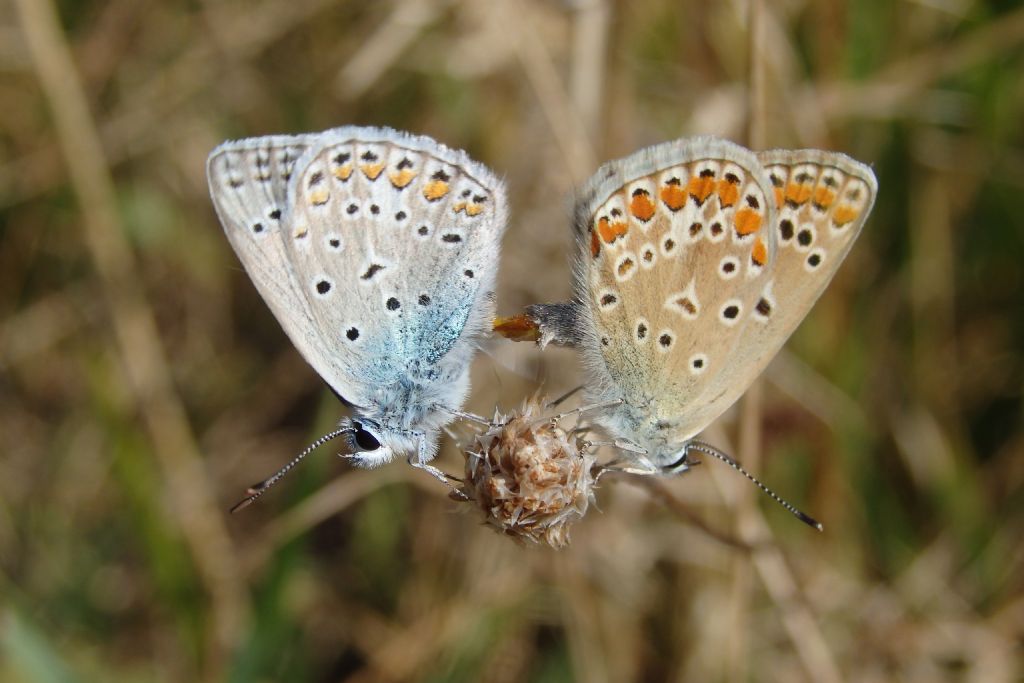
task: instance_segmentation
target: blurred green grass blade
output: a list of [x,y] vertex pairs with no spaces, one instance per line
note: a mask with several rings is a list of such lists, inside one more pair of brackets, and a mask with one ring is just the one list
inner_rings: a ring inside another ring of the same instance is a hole
[[72,683],[82,680],[73,673],[45,633],[13,609],[9,609],[3,617],[3,630],[0,640],[5,658],[14,670],[21,676],[20,680],[26,683]]

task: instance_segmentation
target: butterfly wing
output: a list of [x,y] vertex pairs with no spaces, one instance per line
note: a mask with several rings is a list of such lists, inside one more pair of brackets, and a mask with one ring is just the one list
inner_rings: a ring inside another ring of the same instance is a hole
[[624,398],[624,405],[597,418],[610,430],[657,451],[659,442],[670,443],[706,419],[699,407],[718,378],[727,373],[769,276],[775,256],[775,235],[766,228],[774,218],[771,183],[753,152],[727,141],[707,137],[677,140],[650,148],[603,167],[590,181],[577,208],[578,259],[576,273],[576,293],[581,305],[578,328],[591,401]]
[[[213,152],[208,163],[212,196],[228,236],[251,278],[299,351],[332,388],[357,405],[413,426],[434,398],[460,405],[466,388],[463,378],[476,338],[491,317],[490,295],[496,275],[500,240],[505,224],[504,185],[485,167],[431,140],[386,129],[348,127],[296,138],[260,138],[223,145]],[[262,161],[301,147],[303,156],[291,167]],[[430,396],[430,386],[443,393]],[[264,220],[273,212],[280,220]]]

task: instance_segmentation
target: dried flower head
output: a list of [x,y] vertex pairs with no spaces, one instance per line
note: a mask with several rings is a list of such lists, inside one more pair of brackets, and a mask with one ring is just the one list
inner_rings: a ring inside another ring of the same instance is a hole
[[591,470],[595,460],[590,450],[559,426],[556,419],[540,417],[544,410],[543,400],[536,396],[525,402],[521,412],[503,416],[496,412],[493,426],[477,436],[464,453],[466,460],[464,493],[480,507],[488,524],[516,539],[545,543],[556,549],[569,543],[569,527],[586,513],[591,498],[594,479]]

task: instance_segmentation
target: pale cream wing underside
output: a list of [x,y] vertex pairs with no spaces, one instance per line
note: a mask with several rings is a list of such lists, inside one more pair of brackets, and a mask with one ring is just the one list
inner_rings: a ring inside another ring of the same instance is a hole
[[593,339],[583,345],[598,386],[592,387],[591,396],[620,397],[647,420],[686,425],[721,376],[727,373],[766,283],[774,257],[774,236],[767,228],[773,219],[771,187],[752,152],[726,141],[702,138],[671,143],[640,152],[598,172],[590,185],[606,184],[588,208],[589,250],[579,257],[587,262],[578,277],[585,278],[586,316],[591,321]]
[[775,235],[777,254],[769,275],[758,294],[747,326],[724,371],[714,379],[700,399],[686,411],[686,423],[680,425],[681,432],[693,435],[703,429],[737,400],[771,360],[807,314],[829,283],[852,246],[872,207],[878,185],[870,168],[844,155],[818,150],[773,150],[757,154],[773,185],[772,200],[776,208],[774,223],[770,226]]

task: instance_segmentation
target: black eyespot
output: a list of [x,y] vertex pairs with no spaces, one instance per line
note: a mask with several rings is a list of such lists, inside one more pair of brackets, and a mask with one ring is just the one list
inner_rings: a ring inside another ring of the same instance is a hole
[[637,324],[636,332],[637,338],[641,340],[645,338],[648,330],[647,326],[642,323]]
[[268,214],[270,218],[275,220],[279,220],[281,216],[281,210],[279,209],[275,209],[271,211]]
[[474,276],[474,272],[470,269],[465,269],[464,274],[467,278],[472,279]]
[[723,316],[728,319],[734,319],[738,316],[739,312],[739,307],[735,305],[729,305],[723,309]]
[[692,365],[695,369],[699,369],[703,367],[704,365],[704,360],[699,358],[692,360]]
[[330,247],[337,249],[340,245],[340,240],[336,238],[331,238],[329,242]]
[[728,274],[734,272],[736,268],[736,263],[732,261],[725,261],[721,267],[723,272]]
[[699,176],[703,178],[711,178],[715,177],[715,172],[710,169],[704,169],[699,172]]
[[788,219],[783,219],[779,224],[780,235],[782,239],[788,241],[794,236],[794,224]]
[[316,283],[316,288],[317,292],[321,295],[325,295],[330,291],[331,287],[331,283],[325,280],[321,280]]
[[380,207],[375,204],[370,207],[371,214],[376,215],[380,214]]
[[602,337],[601,340],[601,344],[606,347],[610,345],[610,341],[608,337]]
[[667,334],[662,334],[659,338],[659,344],[663,347],[667,348],[671,345],[672,341],[672,337]]
[[369,162],[373,162],[378,160],[378,156],[373,152],[368,150],[360,157],[363,160]]
[[666,251],[672,251],[675,246],[675,242],[670,237],[664,241],[664,247]]
[[756,309],[759,314],[766,317],[770,315],[772,308],[770,303],[767,299],[761,298],[756,306]]
[[810,255],[807,259],[807,263],[813,268],[817,267],[821,262],[821,258],[820,254],[815,253]]
[[346,336],[350,341],[354,341],[359,338],[360,334],[357,328],[353,327],[346,330]]
[[333,160],[339,166],[347,162],[352,156],[348,153],[340,153],[334,157]]
[[381,445],[377,438],[372,434],[363,428],[356,422],[357,430],[355,434],[355,444],[363,451],[373,451],[379,449]]
[[346,208],[346,212],[351,215],[358,211],[358,206],[355,204],[351,204]]
[[311,188],[323,181],[324,177],[322,171],[315,171],[310,177],[307,185]]
[[813,240],[813,236],[810,230],[805,229],[800,231],[797,235],[797,239],[798,243],[802,246],[809,246]]
[[418,234],[422,236],[426,236],[429,232],[429,230],[428,226],[424,225],[417,230]]
[[442,236],[442,241],[449,243],[457,243],[462,241],[462,237],[459,235],[450,233]]
[[386,301],[386,305],[387,309],[392,311],[397,310],[400,306],[400,302],[395,297],[391,297]]
[[746,200],[747,204],[752,208],[757,209],[759,208],[759,202],[755,195],[747,195]]
[[365,272],[360,276],[362,280],[368,280],[372,278],[379,272],[384,269],[384,266],[377,264],[371,264]]
[[264,226],[260,223],[255,223],[252,227],[253,232],[255,233],[259,233],[263,231],[264,230]]
[[404,211],[400,211],[395,214],[395,219],[396,221],[400,221],[404,220],[407,216],[405,212]]
[[607,306],[615,303],[618,299],[612,294],[608,293],[601,297],[600,302],[602,306]]
[[398,162],[397,167],[398,170],[403,170],[412,167],[413,163],[407,158],[404,158]]
[[425,294],[421,294],[418,299],[418,304],[425,306],[429,304],[431,300],[429,296]]

